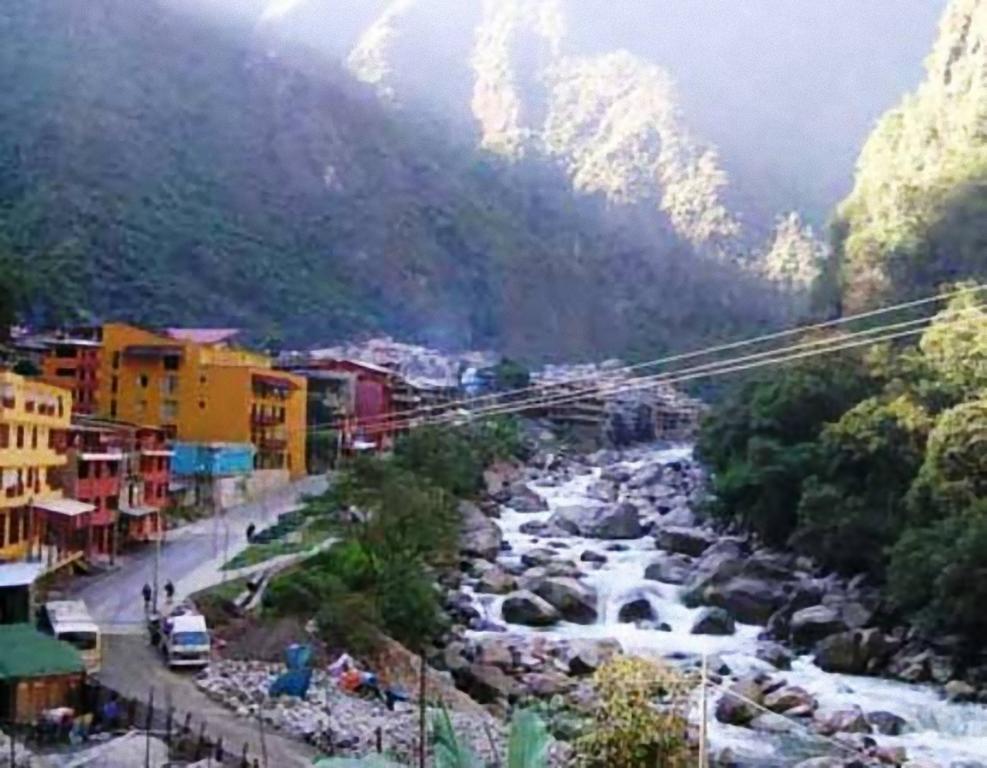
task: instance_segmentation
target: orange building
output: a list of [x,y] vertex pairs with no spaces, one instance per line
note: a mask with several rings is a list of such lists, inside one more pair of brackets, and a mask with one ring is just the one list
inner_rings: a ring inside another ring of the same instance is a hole
[[97,408],[96,401],[98,393],[98,376],[100,365],[100,342],[91,335],[98,334],[98,330],[89,329],[88,337],[54,338],[45,340],[46,349],[42,361],[43,378],[47,382],[58,385],[72,392],[73,411],[80,414],[93,414]]
[[294,477],[304,475],[306,442],[305,419],[307,393],[305,378],[272,369],[270,357],[229,346],[233,331],[173,329],[165,333],[155,333],[124,324],[103,325],[101,365],[99,376],[98,411],[102,416],[142,424],[154,424],[165,428],[173,439],[188,442],[252,443],[255,449],[255,469],[285,469]]

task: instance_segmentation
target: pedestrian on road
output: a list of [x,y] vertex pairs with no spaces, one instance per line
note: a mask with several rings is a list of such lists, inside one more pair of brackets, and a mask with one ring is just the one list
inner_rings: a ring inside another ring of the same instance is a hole
[[145,613],[148,613],[150,609],[150,605],[152,598],[152,589],[149,584],[145,583],[142,589],[142,593],[144,604]]
[[246,536],[248,543],[252,543],[253,538],[256,531],[256,526],[252,521],[248,526],[246,530]]
[[175,592],[175,588],[171,580],[168,580],[165,585],[164,589],[166,596],[167,601],[171,602],[173,600]]

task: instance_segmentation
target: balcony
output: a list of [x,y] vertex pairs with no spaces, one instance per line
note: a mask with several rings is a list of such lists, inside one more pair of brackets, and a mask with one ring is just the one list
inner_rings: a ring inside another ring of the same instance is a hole
[[280,416],[276,414],[259,412],[251,412],[251,425],[262,427],[276,426],[284,423],[284,419]]
[[287,447],[287,440],[280,438],[272,438],[266,437],[259,440],[259,449],[263,452],[283,452]]

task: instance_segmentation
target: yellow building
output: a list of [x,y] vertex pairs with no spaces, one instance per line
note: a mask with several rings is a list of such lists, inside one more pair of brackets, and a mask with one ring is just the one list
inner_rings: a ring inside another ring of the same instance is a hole
[[67,458],[59,452],[64,432],[70,424],[72,405],[72,393],[59,387],[30,380],[7,371],[0,371],[0,559],[7,560],[21,559],[31,552],[37,552],[40,546],[38,521],[33,519],[32,508],[36,503],[62,498],[62,492],[53,488],[50,475],[53,469],[65,464]]
[[293,477],[305,474],[305,439],[306,379],[273,369],[268,356],[226,346],[225,341],[205,332],[188,331],[159,334],[123,324],[104,324],[102,331],[102,351],[99,381],[98,410],[105,417],[165,427],[176,440],[192,442],[252,443],[255,448],[255,469],[287,469]]

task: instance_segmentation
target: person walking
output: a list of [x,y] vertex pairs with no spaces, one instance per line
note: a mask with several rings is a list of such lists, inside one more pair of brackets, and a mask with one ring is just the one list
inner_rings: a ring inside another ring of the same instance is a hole
[[145,614],[149,613],[152,596],[152,590],[151,586],[147,583],[145,583],[142,589],[142,598],[143,596]]
[[256,531],[256,526],[252,521],[248,526],[246,530],[246,536],[248,543],[252,543],[254,535]]
[[169,603],[173,601],[174,596],[175,592],[175,588],[171,580],[168,580],[165,585],[164,589],[166,597],[166,599]]

